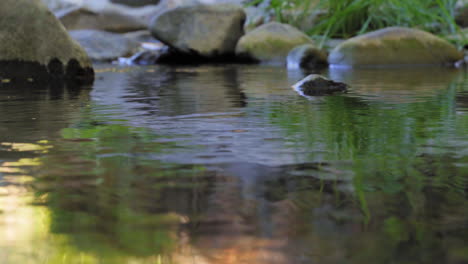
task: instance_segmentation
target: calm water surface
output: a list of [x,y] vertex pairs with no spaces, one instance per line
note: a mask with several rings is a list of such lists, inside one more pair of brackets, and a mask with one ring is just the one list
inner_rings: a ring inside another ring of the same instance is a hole
[[98,69],[97,79],[93,87],[22,87],[0,82],[0,259],[2,264],[97,263],[213,264],[380,263],[468,263],[468,75],[464,71],[442,69],[331,71],[322,73],[351,85],[350,93],[331,96],[303,98],[289,87],[307,73],[266,66],[228,66],[121,68],[102,64]]

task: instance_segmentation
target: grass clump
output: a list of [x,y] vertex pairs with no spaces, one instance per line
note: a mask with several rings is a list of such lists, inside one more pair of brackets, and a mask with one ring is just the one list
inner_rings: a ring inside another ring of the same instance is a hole
[[[278,21],[291,24],[295,26],[299,26],[309,34],[314,36],[319,35],[324,39],[332,37],[343,38],[347,38],[370,31],[392,26],[414,27],[437,34],[446,35],[457,33],[461,30],[456,24],[454,17],[456,0],[340,0],[254,0],[250,4],[257,4],[265,1],[269,1],[269,8],[273,10]],[[309,25],[305,29],[303,23],[306,18],[319,10],[324,11],[324,15],[314,23]],[[292,13],[296,15],[293,16],[285,16]]]

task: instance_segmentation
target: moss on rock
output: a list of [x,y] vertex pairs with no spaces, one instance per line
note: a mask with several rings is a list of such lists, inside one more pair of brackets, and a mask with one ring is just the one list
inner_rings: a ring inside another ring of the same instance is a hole
[[449,65],[463,58],[463,54],[453,45],[446,41],[430,33],[415,29],[398,27],[390,27],[349,39],[338,46],[329,54],[329,63],[332,65],[352,67],[364,67],[408,65]]
[[[14,65],[23,62],[46,67],[53,61],[61,63],[65,69],[69,66],[77,69],[69,72],[87,75],[92,75],[92,64],[86,53],[78,43],[71,39],[66,30],[45,5],[38,0],[1,0],[0,5],[0,63],[5,62],[14,62]],[[92,76],[80,76],[83,77],[92,78]]]
[[297,46],[304,44],[312,44],[312,40],[306,35],[297,29],[289,25],[275,22],[271,22],[255,29],[242,37],[239,41],[236,48],[236,55],[243,57],[247,57],[260,62],[269,63],[276,63],[285,64],[288,53]]

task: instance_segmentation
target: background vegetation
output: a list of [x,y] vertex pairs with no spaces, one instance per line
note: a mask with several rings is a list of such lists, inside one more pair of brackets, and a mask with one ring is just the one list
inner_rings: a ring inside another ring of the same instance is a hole
[[317,36],[346,38],[369,31],[391,26],[395,26],[416,27],[436,34],[445,35],[453,34],[459,32],[459,28],[456,24],[454,20],[456,4],[456,0],[416,0],[412,1],[402,0],[288,0],[255,0],[250,3],[253,4],[268,3],[268,9],[274,12],[276,19],[281,22],[292,24],[303,29],[310,35]]

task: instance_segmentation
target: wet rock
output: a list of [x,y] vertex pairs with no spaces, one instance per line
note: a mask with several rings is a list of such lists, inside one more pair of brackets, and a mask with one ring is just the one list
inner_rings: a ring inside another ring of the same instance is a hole
[[168,52],[167,47],[166,49],[156,50],[144,50],[140,51],[128,58],[119,58],[119,64],[128,65],[152,65],[156,64],[161,60],[159,59],[163,56]]
[[155,17],[151,24],[150,29],[154,37],[181,53],[203,56],[204,57],[215,57],[234,53],[235,47],[238,40],[243,34],[243,25],[245,18],[245,14],[243,10],[240,6],[228,4],[218,4],[214,5],[202,5],[184,6],[169,10]]
[[140,47],[140,43],[118,34],[95,30],[76,30],[70,31],[70,35],[84,47],[92,60],[97,61],[111,61],[121,57],[129,56],[137,51]]
[[326,52],[323,51],[311,44],[305,44],[300,46],[299,46],[290,51],[287,57],[287,67],[291,69],[298,68],[309,69],[320,68],[328,65]]
[[317,96],[331,94],[341,92],[346,92],[348,87],[345,83],[337,82],[328,79],[320,75],[315,74],[311,74],[292,86],[294,90],[295,90],[300,94],[304,96]]
[[73,7],[56,12],[56,15],[65,27],[69,30],[92,29],[113,32],[119,32],[119,33],[135,31],[145,29],[148,27],[144,22],[139,20],[134,17],[124,13],[114,12],[104,12],[100,13],[81,7]]
[[289,52],[295,47],[304,44],[312,44],[312,40],[307,36],[292,26],[275,22],[270,22],[272,23],[265,24],[253,30],[242,37],[239,41],[236,47],[236,54],[240,57],[248,58],[258,62],[272,64],[286,64],[286,58]]
[[35,80],[47,80],[51,77],[58,78],[71,78],[87,82],[92,82],[94,75],[90,59],[83,48],[70,37],[65,29],[45,5],[38,1],[24,0],[1,0],[0,5],[0,77],[5,78]]
[[333,66],[350,67],[367,67],[417,65],[452,65],[457,61],[463,59],[463,55],[455,46],[444,40],[432,34],[420,30],[400,27],[390,27],[349,39],[336,47],[329,55],[329,64]]

